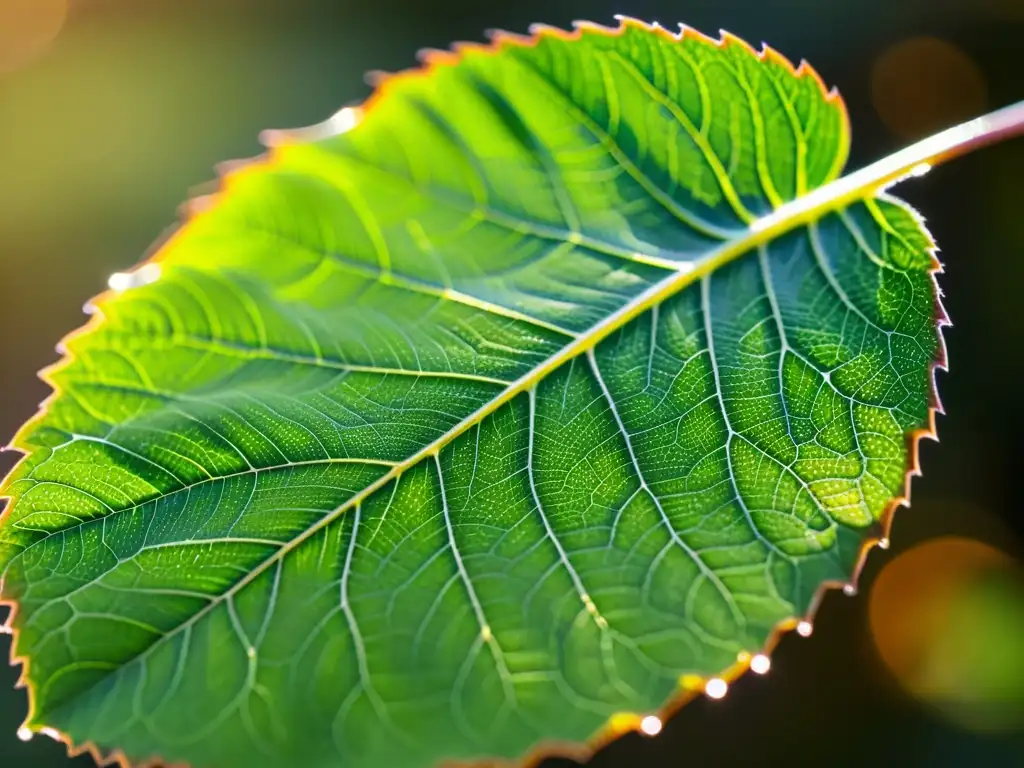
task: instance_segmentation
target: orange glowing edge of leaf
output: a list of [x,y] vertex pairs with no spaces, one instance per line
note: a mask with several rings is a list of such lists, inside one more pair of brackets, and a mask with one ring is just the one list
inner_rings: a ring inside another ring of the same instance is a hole
[[[677,43],[688,37],[719,48],[737,45],[761,60],[783,65],[794,77],[809,77],[816,83],[826,101],[838,108],[841,118],[843,143],[829,177],[838,177],[846,163],[851,132],[848,111],[836,87],[829,89],[816,71],[803,59],[796,67],[784,56],[765,44],[759,52],[742,39],[723,30],[718,40],[680,24],[680,32],[674,34],[661,26],[617,14],[617,28],[584,21],[573,22],[572,32],[541,24],[531,25],[528,36],[502,31],[487,31],[488,43],[455,42],[448,51],[425,49],[416,53],[420,66],[394,73],[374,72],[367,76],[375,92],[357,108],[361,122],[394,85],[404,79],[430,77],[434,68],[456,66],[468,51],[494,56],[509,46],[534,46],[546,36],[575,42],[585,34],[622,35],[628,28],[638,28]],[[908,459],[903,492],[891,500],[862,543],[849,582],[824,581],[817,590],[804,617],[787,617],[775,626],[758,655],[769,656],[786,633],[812,621],[827,591],[856,585],[871,547],[887,543],[896,508],[909,505],[911,478],[920,475],[919,442],[924,437],[936,440],[935,415],[943,412],[935,381],[937,369],[947,370],[947,354],[942,328],[949,325],[936,277],[943,270],[935,255],[937,249],[918,213],[898,199],[882,194],[878,195],[909,210],[928,237],[940,351],[930,367],[930,400],[928,426],[906,433]],[[565,757],[582,761],[628,732],[642,732],[644,719],[653,716],[665,724],[685,705],[704,694],[708,679],[687,675],[680,679],[680,690],[654,713],[619,712],[585,742],[541,741],[522,757],[514,760],[481,758],[469,761],[441,762],[448,768],[534,768],[549,757]],[[304,128],[290,131],[270,130],[260,133],[268,151],[254,158],[219,163],[216,191],[190,199],[179,208],[180,224],[170,226],[135,267],[161,262],[170,243],[197,217],[210,211],[238,178],[274,164],[279,149],[294,141]],[[100,767],[116,765],[125,768],[188,768],[187,764],[169,762],[155,754],[135,763],[118,748],[105,752],[91,740],[76,744],[69,735],[51,727],[29,728],[35,712],[34,692],[29,676],[31,658],[17,655],[17,601],[0,599],[0,604],[11,609],[5,625],[13,636],[9,663],[22,669],[15,687],[27,689],[29,704],[23,730],[49,736],[65,744],[69,758],[89,754]],[[39,372],[39,378],[53,390],[34,415],[17,432],[5,449],[24,454],[0,485],[0,501],[10,501],[9,484],[32,453],[24,438],[47,416],[51,403],[63,394],[51,375],[74,363],[74,354],[66,347],[71,340],[96,330],[103,322],[102,306],[118,292],[108,289],[84,305],[90,320],[58,342],[57,349],[62,358]],[[716,677],[730,685],[749,669],[752,656],[742,653],[735,663]],[[1,526],[10,515],[10,504],[0,515]],[[0,596],[4,580],[0,573]]]

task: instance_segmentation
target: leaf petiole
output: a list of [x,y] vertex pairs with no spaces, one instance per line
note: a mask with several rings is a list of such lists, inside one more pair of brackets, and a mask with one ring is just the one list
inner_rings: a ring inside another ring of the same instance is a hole
[[935,166],[987,146],[1024,134],[1024,100],[939,132],[782,205],[771,213],[751,223],[751,229],[757,232],[773,229],[785,221],[790,227],[817,217],[824,210],[837,209],[865,196],[878,192],[907,178],[922,176]]

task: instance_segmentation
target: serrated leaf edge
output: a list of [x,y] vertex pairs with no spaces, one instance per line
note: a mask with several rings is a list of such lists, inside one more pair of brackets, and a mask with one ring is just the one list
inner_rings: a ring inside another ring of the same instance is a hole
[[[693,270],[672,274],[588,331],[583,343],[571,343],[507,389],[480,412],[475,412],[439,439],[402,463],[292,542],[285,552],[417,462],[429,457],[480,419],[507,402],[562,363],[586,351],[622,325],[700,278],[758,245],[858,199],[874,195],[911,212],[929,239],[930,275],[936,293],[935,318],[939,334],[939,352],[930,366],[928,425],[905,435],[909,459],[902,493],[891,500],[875,525],[875,535],[863,541],[850,582],[822,582],[803,618],[793,617],[778,622],[766,641],[762,652],[770,654],[784,635],[803,621],[812,620],[828,590],[856,584],[870,549],[887,539],[897,507],[909,506],[911,479],[920,475],[919,443],[923,437],[938,441],[934,415],[943,412],[936,385],[936,371],[948,369],[943,327],[951,325],[943,307],[937,277],[942,271],[935,246],[917,210],[882,191],[905,178],[923,163],[936,164],[1024,131],[1024,107],[1021,103],[941,132],[855,172],[839,178],[785,204],[751,225],[746,234],[711,251]],[[839,173],[845,163],[850,134],[848,112],[836,88],[828,89],[818,73],[803,59],[798,66],[765,44],[759,52],[739,38],[723,30],[717,40],[680,24],[680,32],[675,34],[660,26],[617,14],[617,28],[584,21],[573,22],[572,32],[540,24],[531,25],[528,36],[504,31],[488,31],[489,43],[455,42],[448,51],[426,49],[416,54],[421,65],[393,74],[372,73],[375,90],[360,109],[367,113],[393,83],[403,78],[428,77],[435,67],[454,66],[468,50],[494,55],[507,46],[534,46],[545,36],[577,41],[585,32],[619,36],[630,28],[639,28],[677,42],[689,36],[721,48],[737,44],[762,60],[782,64],[796,77],[813,77],[827,100],[841,107],[846,144],[832,173]],[[620,712],[586,742],[541,741],[521,758],[441,762],[450,767],[534,768],[548,757],[567,757],[583,761],[626,732],[638,730],[642,718],[652,713],[666,722],[683,706],[703,693],[703,685],[689,681],[655,713]],[[53,392],[40,404],[38,412],[19,429],[6,449],[24,454],[0,485],[0,502],[12,498],[3,492],[30,454],[22,439],[42,420],[61,392],[51,375],[75,362],[66,344],[75,338],[93,331],[103,322],[102,306],[113,294],[106,290],[84,306],[91,319],[64,337],[56,348],[62,359],[38,372],[39,377]],[[239,176],[274,161],[276,143],[260,157],[220,164],[217,192],[196,198],[180,207],[181,224],[168,228],[136,266],[161,261],[164,246],[184,229],[192,218],[206,212]],[[34,729],[65,744],[70,759],[88,753],[99,766],[119,765],[123,768],[189,768],[185,763],[171,763],[154,754],[134,764],[119,748],[105,753],[92,740],[76,744],[69,735],[48,726]],[[10,611],[6,625],[12,634],[11,665],[22,667],[16,687],[28,689],[29,706],[23,728],[31,723],[35,708],[34,693],[28,677],[31,659],[17,655],[16,600],[0,600]],[[749,669],[749,659],[741,659],[718,675],[729,684]],[[0,515],[0,524],[11,513],[7,508]],[[251,576],[232,587],[241,588]]]

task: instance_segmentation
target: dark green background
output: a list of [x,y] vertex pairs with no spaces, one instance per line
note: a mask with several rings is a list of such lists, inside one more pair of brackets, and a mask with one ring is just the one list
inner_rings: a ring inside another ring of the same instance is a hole
[[[210,179],[215,162],[257,154],[259,128],[307,125],[368,94],[362,72],[410,67],[418,47],[445,47],[452,39],[479,40],[487,27],[523,32],[533,20],[563,26],[580,17],[610,24],[617,11],[672,27],[678,20],[711,34],[723,27],[756,44],[764,39],[793,59],[807,58],[848,100],[854,129],[851,167],[858,167],[907,143],[886,129],[871,103],[871,67],[892,43],[928,33],[956,43],[984,72],[990,109],[1024,98],[1023,11],[1024,0],[529,0],[467,4],[446,0],[80,0],[53,48],[0,82],[0,436],[9,436],[48,392],[33,373],[54,360],[53,343],[84,320],[80,306],[103,287],[110,272],[132,265],[174,216],[175,207]],[[1024,765],[1021,734],[981,735],[958,729],[903,693],[875,656],[868,628],[866,596],[873,576],[890,559],[918,542],[947,533],[983,539],[1020,558],[1024,531],[1019,495],[1024,367],[1024,139],[956,161],[898,189],[926,215],[948,269],[941,282],[955,327],[946,332],[952,371],[939,377],[948,416],[938,418],[942,444],[923,443],[924,478],[914,483],[914,507],[897,515],[891,551],[872,553],[860,598],[828,596],[811,639],[788,637],[777,651],[769,677],[741,679],[723,702],[697,701],[673,719],[659,739],[623,738],[593,759],[593,766],[768,765],[913,766]],[[24,745],[14,736],[25,710],[24,692],[12,690],[17,671],[0,668],[0,765],[9,768],[69,765],[62,746],[42,737]],[[8,638],[0,638],[0,654],[8,655]],[[4,472],[16,457],[0,456]]]

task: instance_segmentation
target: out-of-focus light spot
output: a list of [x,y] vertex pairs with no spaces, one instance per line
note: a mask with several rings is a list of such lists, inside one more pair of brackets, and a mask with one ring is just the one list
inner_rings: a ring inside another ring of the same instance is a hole
[[881,119],[892,132],[907,139],[919,138],[979,114],[985,108],[987,88],[983,74],[975,62],[956,46],[937,38],[919,37],[896,44],[883,53],[875,62],[872,78],[872,96],[874,105]]
[[918,661],[922,643],[927,641],[926,635],[941,625],[941,617],[933,612],[948,604],[949,593],[969,575],[1001,561],[1005,556],[986,544],[968,539],[945,537],[918,546],[900,555],[884,567],[873,585],[870,598],[869,615],[872,630],[880,655],[900,678],[910,675]]
[[872,589],[869,612],[872,634],[881,659],[910,694],[928,703],[961,726],[978,731],[1024,729],[1024,656],[1020,653],[1024,629],[1024,570],[1007,555],[981,542],[949,536],[915,547],[889,563],[880,573]]
[[648,715],[641,720],[640,727],[641,732],[649,736],[656,736],[661,732],[663,725],[662,721],[656,716],[652,715]]
[[112,274],[107,281],[110,289],[116,292],[121,292],[153,283],[160,277],[160,267],[158,263],[150,262],[131,272],[121,272]]
[[757,654],[751,659],[750,668],[754,673],[761,675],[765,674],[771,669],[771,660],[766,654]]
[[17,736],[21,741],[26,742],[30,741],[33,737],[33,731],[23,726],[17,730]]
[[713,678],[708,680],[705,686],[705,692],[708,697],[712,699],[720,699],[724,698],[728,691],[728,685],[725,680],[718,678]]
[[806,621],[800,621],[797,625],[796,630],[799,635],[803,637],[808,637],[812,635],[813,631],[813,626],[810,622]]
[[67,16],[67,0],[0,0],[0,72],[11,71],[24,64],[47,48],[57,36],[63,26]]

